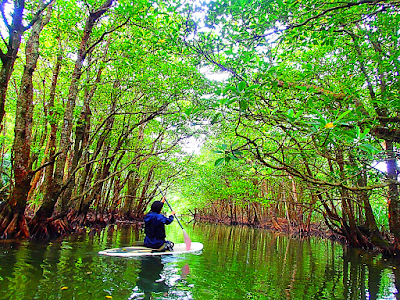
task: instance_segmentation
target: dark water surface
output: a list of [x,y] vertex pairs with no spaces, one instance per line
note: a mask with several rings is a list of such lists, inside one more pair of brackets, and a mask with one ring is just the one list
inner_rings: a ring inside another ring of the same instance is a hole
[[[397,299],[400,277],[400,261],[383,259],[379,256],[372,256],[355,249],[349,249],[337,243],[317,238],[291,238],[285,235],[272,233],[264,230],[216,225],[199,224],[185,228],[192,240],[204,243],[204,249],[200,254],[166,255],[158,257],[124,258],[100,256],[96,252],[108,248],[130,246],[133,241],[143,238],[143,234],[129,227],[120,228],[116,226],[108,227],[101,234],[74,236],[50,242],[28,241],[0,241],[0,299],[208,299]],[[182,230],[175,223],[167,227],[167,237],[176,242],[183,242]]]

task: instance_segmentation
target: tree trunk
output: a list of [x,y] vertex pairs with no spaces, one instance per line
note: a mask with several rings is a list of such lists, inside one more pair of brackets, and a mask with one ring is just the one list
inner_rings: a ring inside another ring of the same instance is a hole
[[[346,219],[343,220],[343,230],[348,233],[346,237],[351,246],[362,248],[372,248],[372,245],[364,234],[360,230],[356,222],[353,206],[351,202],[351,196],[348,190],[343,189],[345,188],[340,188],[339,193],[340,191],[342,205],[343,209],[343,217],[346,216]],[[337,150],[337,161],[339,168],[342,182],[345,182],[345,172],[344,168],[345,160],[342,148]],[[349,225],[345,224],[347,219]]]
[[[128,174],[129,178],[128,179],[128,190],[127,197],[124,204],[123,211],[126,217],[128,216],[130,212],[133,208],[133,204],[136,199],[137,192],[141,181],[140,174],[140,167],[144,161],[139,159],[138,158],[135,164],[134,170]],[[144,136],[144,132],[145,124],[142,124],[138,129],[138,137],[135,143],[135,150],[134,152],[136,157],[138,157],[141,153]]]
[[[55,202],[52,196],[54,189],[53,185],[54,183],[53,178],[54,164],[51,164],[45,168],[44,175],[44,179],[45,187],[43,195],[43,202],[30,223],[31,230],[31,234],[35,236],[42,236],[49,237],[49,232],[47,226],[44,221],[52,216],[54,209]],[[59,53],[53,71],[52,81],[50,89],[48,108],[50,119],[50,131],[48,141],[48,151],[47,160],[54,160],[56,153],[57,123],[54,108],[56,88],[63,58],[62,51],[60,45]]]
[[96,175],[94,179],[94,185],[92,190],[90,194],[86,197],[82,203],[80,208],[79,213],[82,214],[83,219],[85,218],[87,213],[89,210],[90,206],[93,202],[95,200],[96,196],[101,194],[101,190],[103,185],[103,179],[107,178],[108,170],[108,166],[109,162],[106,159],[107,155],[108,157],[109,150],[107,146],[105,146],[100,163],[100,165],[102,161],[102,166],[99,166],[97,170]]
[[135,207],[135,212],[134,212],[137,218],[142,218],[144,214],[146,208],[149,202],[148,191],[150,183],[154,177],[154,173],[155,165],[152,165],[149,170],[147,174],[146,180],[143,186],[142,191],[142,192]]
[[14,1],[14,11],[12,15],[12,22],[8,30],[9,36],[7,47],[7,53],[3,53],[0,49],[0,58],[2,62],[2,66],[0,72],[0,123],[1,125],[5,114],[5,103],[7,95],[7,91],[10,78],[13,71],[13,67],[15,62],[20,45],[22,36],[24,31],[26,30],[22,24],[25,2],[24,0]]
[[39,36],[41,31],[50,19],[51,9],[44,21],[42,14],[32,27],[32,32],[27,42],[25,51],[26,61],[21,81],[20,92],[17,101],[17,106],[14,131],[15,133],[13,148],[13,163],[12,167],[14,175],[14,185],[7,203],[10,208],[9,212],[13,215],[12,219],[7,218],[4,220],[10,220],[9,224],[5,223],[1,224],[1,228],[5,228],[4,231],[0,231],[0,235],[7,237],[28,237],[29,233],[24,214],[31,182],[34,173],[31,168],[30,158],[32,127],[33,101],[33,74],[36,68],[37,62],[39,55]]
[[400,252],[400,206],[398,185],[397,176],[397,169],[396,160],[393,143],[390,141],[386,141],[387,161],[386,159],[388,179],[392,182],[389,184],[388,193],[389,219],[389,224],[390,230],[394,236],[394,248],[396,252]]
[[297,225],[298,225],[301,227],[303,227],[303,210],[298,200],[298,193],[296,184],[294,179],[292,175],[288,173],[289,180],[291,181],[292,191],[292,196],[294,203],[294,208],[295,216],[294,216],[297,221]]
[[135,170],[129,173],[128,176],[128,189],[126,197],[123,208],[123,214],[127,217],[128,217],[133,208],[133,204],[137,198],[137,194],[139,186],[141,181],[140,174],[140,163],[136,163],[135,166]]

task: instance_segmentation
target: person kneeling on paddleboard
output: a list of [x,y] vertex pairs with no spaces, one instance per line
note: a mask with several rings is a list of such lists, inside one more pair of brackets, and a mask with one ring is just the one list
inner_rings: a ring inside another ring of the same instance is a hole
[[174,243],[170,241],[165,240],[166,236],[165,231],[165,225],[169,225],[174,219],[174,211],[171,212],[172,215],[168,217],[168,218],[161,214],[161,211],[163,207],[163,202],[159,201],[154,201],[151,206],[151,211],[144,217],[145,225],[145,233],[144,246],[155,249],[159,251],[172,251],[173,249]]

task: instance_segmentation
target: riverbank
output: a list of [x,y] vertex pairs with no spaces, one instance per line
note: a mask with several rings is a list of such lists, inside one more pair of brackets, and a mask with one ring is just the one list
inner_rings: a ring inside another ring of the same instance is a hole
[[[44,239],[52,239],[73,234],[91,233],[94,234],[100,232],[106,227],[110,225],[132,226],[138,229],[142,229],[144,225],[143,219],[132,215],[124,215],[117,211],[111,211],[102,213],[94,211],[89,211],[85,216],[79,215],[74,210],[70,210],[69,213],[59,218],[54,218],[53,222],[45,222],[47,227],[46,231],[41,235],[34,236],[35,238]],[[308,225],[304,224],[296,224],[283,218],[274,218],[258,220],[258,219],[250,221],[242,217],[236,221],[232,221],[230,217],[214,217],[197,214],[196,215],[182,216],[184,219],[189,218],[195,222],[203,223],[228,225],[235,226],[244,226],[252,228],[259,228],[268,230],[274,232],[278,232],[287,234],[293,237],[318,237],[337,241],[345,244],[346,240],[341,236],[335,233],[322,223],[313,223]],[[26,217],[28,226],[33,216],[33,212]]]

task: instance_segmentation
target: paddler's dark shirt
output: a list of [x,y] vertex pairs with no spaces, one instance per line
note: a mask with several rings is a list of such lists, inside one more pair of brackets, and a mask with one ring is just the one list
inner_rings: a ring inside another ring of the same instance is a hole
[[145,225],[145,232],[146,236],[144,240],[144,246],[156,249],[161,247],[165,242],[165,225],[169,224],[173,221],[174,217],[172,215],[168,218],[161,214],[158,214],[154,212],[150,212],[144,217]]

